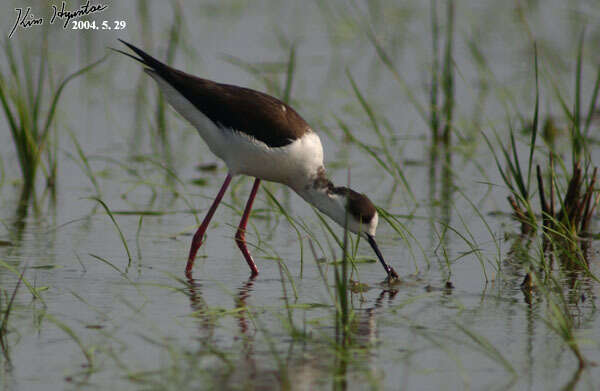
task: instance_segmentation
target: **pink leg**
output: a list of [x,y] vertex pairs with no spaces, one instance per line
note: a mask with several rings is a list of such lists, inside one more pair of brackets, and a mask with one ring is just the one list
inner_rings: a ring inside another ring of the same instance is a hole
[[237,244],[244,256],[251,270],[251,277],[258,275],[258,269],[254,261],[247,248],[245,238],[246,227],[253,204],[256,195],[261,181],[260,179],[256,178],[253,185],[252,189],[236,234],[235,239]]
[[193,238],[190,250],[187,264],[185,273],[189,278],[191,276],[191,272],[196,254],[198,250],[202,243],[202,239],[204,235],[210,221],[213,216],[229,185],[231,181],[232,177],[230,174],[228,174],[221,188],[208,212],[205,217],[201,225],[198,229]]

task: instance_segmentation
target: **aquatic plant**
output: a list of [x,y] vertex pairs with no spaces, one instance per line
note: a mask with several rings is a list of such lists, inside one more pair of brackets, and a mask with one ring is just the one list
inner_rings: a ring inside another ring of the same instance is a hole
[[8,325],[10,316],[13,309],[15,298],[23,280],[23,276],[26,270],[27,269],[23,269],[20,274],[16,284],[9,298],[6,291],[0,289],[0,348],[6,360],[10,362],[9,350],[9,346],[7,338],[8,332]]
[[[531,187],[534,156],[539,125],[539,98],[537,49],[534,54],[536,91],[534,113],[530,128],[529,158],[526,171],[521,167],[513,130],[509,123],[510,144],[506,147],[495,132],[497,144],[501,153],[498,153],[484,132],[484,137],[493,155],[502,178],[510,193],[508,200],[516,218],[521,224],[521,233],[526,234],[535,232],[538,226],[538,215],[542,215],[542,224],[545,233],[552,233],[565,238],[569,238],[572,242],[587,231],[596,206],[600,198],[600,194],[595,194],[595,188],[597,169],[590,169],[591,163],[589,153],[585,153],[584,138],[587,131],[583,129],[580,119],[580,100],[582,41],[578,53],[575,87],[576,97],[572,112],[559,94],[559,99],[567,117],[571,122],[570,140],[572,147],[572,170],[567,170],[568,166],[561,161],[564,175],[558,176],[555,169],[555,160],[559,158],[551,150],[548,161],[548,185],[544,184],[543,170],[540,165],[536,165],[536,173],[541,212],[536,214]],[[593,113],[600,83],[600,71],[594,87],[586,122],[588,127]],[[567,184],[565,195],[561,198],[561,177]],[[506,169],[502,165],[498,155],[503,155],[506,165]],[[559,198],[557,206],[555,203],[555,192]]]
[[4,44],[4,50],[9,66],[9,70],[0,70],[0,100],[16,150],[22,176],[21,205],[26,204],[34,191],[36,176],[42,162],[45,151],[47,158],[46,165],[42,167],[45,172],[47,187],[53,187],[56,180],[57,170],[57,162],[55,153],[49,152],[48,147],[52,126],[54,121],[58,103],[66,85],[75,78],[88,72],[103,61],[105,57],[70,74],[49,92],[50,100],[45,102],[47,95],[45,89],[50,79],[50,68],[47,62],[48,53],[47,42],[42,43],[41,53],[36,74],[32,68],[33,62],[28,50],[22,49],[17,55],[8,39]]
[[539,107],[538,61],[537,54],[537,50],[534,49],[535,85],[535,104],[531,129],[531,134],[529,150],[529,158],[527,167],[526,176],[521,166],[515,140],[514,131],[509,121],[509,130],[510,142],[508,147],[504,145],[496,132],[494,132],[498,146],[506,163],[505,169],[500,162],[499,154],[496,150],[487,136],[483,133],[484,138],[494,157],[498,169],[506,186],[511,194],[508,197],[509,204],[513,210],[515,216],[521,224],[521,232],[525,234],[535,231],[537,226],[535,214],[531,196],[531,175],[534,152],[538,129]]
[[[167,132],[167,125],[166,110],[167,106],[163,94],[159,94],[157,99],[156,116],[156,124],[160,147],[164,156],[168,162],[171,160],[171,155],[169,139]],[[181,29],[183,17],[181,7],[179,2],[172,2],[174,18],[169,31],[168,45],[166,55],[166,64],[172,64],[181,40]]]
[[[542,170],[537,164],[537,177],[544,231],[553,234],[567,238],[572,244],[580,237],[589,234],[590,223],[600,198],[600,194],[595,188],[597,177],[597,167],[592,167],[591,155],[588,146],[588,139],[590,126],[597,102],[600,85],[600,66],[593,86],[588,111],[582,124],[582,118],[581,87],[584,34],[582,31],[579,42],[576,65],[573,109],[570,110],[562,96],[559,89],[554,88],[565,115],[570,121],[569,138],[571,143],[572,161],[572,167],[570,175],[565,168],[569,166],[563,162],[551,151],[548,159],[549,173],[549,185],[544,185]],[[555,165],[555,160],[559,160],[567,186],[563,197],[561,199],[561,188],[558,181],[560,177],[556,174]],[[558,198],[558,203],[555,208],[555,192]]]
[[[379,58],[395,79],[400,85],[410,102],[423,120],[430,126],[432,143],[437,144],[440,140],[446,145],[450,145],[455,102],[454,91],[454,61],[453,57],[454,41],[455,4],[453,0],[447,1],[446,8],[445,41],[442,67],[440,71],[440,28],[437,13],[438,4],[437,0],[431,0],[430,6],[432,41],[432,49],[431,78],[428,105],[422,103],[397,69],[390,55],[385,49],[372,30],[368,30],[368,37],[371,41]],[[444,102],[439,105],[440,91]]]

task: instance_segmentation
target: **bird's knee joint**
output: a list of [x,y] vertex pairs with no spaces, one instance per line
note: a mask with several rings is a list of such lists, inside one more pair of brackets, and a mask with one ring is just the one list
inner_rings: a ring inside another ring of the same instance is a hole
[[242,230],[238,230],[235,236],[235,241],[240,245],[244,243],[245,243],[245,232]]

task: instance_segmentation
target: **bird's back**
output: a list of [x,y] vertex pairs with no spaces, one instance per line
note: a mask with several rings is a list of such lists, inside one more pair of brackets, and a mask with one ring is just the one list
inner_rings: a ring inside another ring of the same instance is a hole
[[309,130],[309,126],[297,112],[285,103],[276,98],[261,92],[242,87],[219,83],[192,75],[173,68],[159,61],[142,50],[126,42],[121,41],[135,52],[139,58],[123,53],[137,60],[147,67],[148,73],[156,79],[162,79],[161,88],[165,92],[164,84],[168,85],[183,97],[218,127],[242,132],[272,148],[285,146],[304,135]]
[[294,187],[310,180],[323,165],[323,153],[320,139],[297,112],[279,99],[255,90],[216,82],[188,74],[170,67],[132,45],[125,43],[141,57],[135,59],[147,66],[146,72],[155,79],[170,105],[193,125],[215,155],[224,160],[232,174],[244,174],[271,181],[279,182]]
[[242,87],[214,82],[210,80],[199,78],[171,68],[158,74],[167,81],[191,103],[214,123],[221,128],[234,130],[250,136],[272,148],[285,146],[304,135],[310,127],[299,114],[292,108],[278,99],[261,92]]

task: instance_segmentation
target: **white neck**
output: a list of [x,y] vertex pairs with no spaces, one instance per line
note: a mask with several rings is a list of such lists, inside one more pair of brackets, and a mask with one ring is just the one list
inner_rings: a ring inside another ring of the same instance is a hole
[[348,213],[346,208],[347,200],[345,196],[328,191],[328,187],[319,187],[310,186],[295,190],[305,201],[314,206],[321,212],[328,216],[343,228],[348,218],[348,229],[354,233],[366,233],[374,235],[377,224],[377,215],[374,220],[370,225],[366,226],[355,219],[352,215]]
[[315,188],[311,186],[310,187],[302,189],[297,192],[305,201],[314,206],[321,212],[329,216],[337,223],[343,226],[346,213],[345,208],[345,197],[338,195],[328,193],[326,188]]

